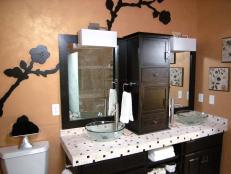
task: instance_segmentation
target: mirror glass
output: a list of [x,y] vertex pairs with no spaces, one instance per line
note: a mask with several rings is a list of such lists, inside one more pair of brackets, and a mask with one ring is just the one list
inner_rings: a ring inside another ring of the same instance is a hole
[[107,116],[109,91],[113,86],[113,48],[100,47],[102,48],[84,48],[71,50],[67,57],[68,86],[69,116],[69,120],[72,121]]
[[189,106],[189,95],[190,75],[190,52],[180,52],[178,53],[172,53],[171,57],[170,68],[170,92],[169,94],[170,98],[173,98],[175,102],[175,108],[181,108]]

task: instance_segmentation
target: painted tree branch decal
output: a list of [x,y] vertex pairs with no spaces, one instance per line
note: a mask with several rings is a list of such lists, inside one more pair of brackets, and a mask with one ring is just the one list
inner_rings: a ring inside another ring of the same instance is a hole
[[149,8],[152,12],[153,19],[159,17],[159,21],[166,25],[171,21],[171,15],[169,11],[164,11],[166,10],[160,11],[159,11],[151,5],[156,2],[161,3],[165,0],[139,0],[139,1],[135,3],[131,3],[123,2],[123,0],[118,0],[117,4],[115,5],[113,1],[114,0],[106,0],[106,7],[110,12],[111,18],[106,20],[108,29],[110,31],[115,20],[118,15],[119,10],[124,7],[135,7],[142,8],[142,6],[145,6]]
[[34,74],[38,76],[48,77],[47,76],[47,75],[56,73],[59,69],[59,64],[57,64],[55,68],[48,70],[42,70],[38,69],[34,70],[34,64],[38,63],[39,64],[44,64],[46,61],[50,56],[50,54],[47,49],[46,46],[42,45],[38,45],[36,48],[32,48],[29,53],[30,53],[32,61],[28,64],[23,60],[20,61],[19,66],[12,68],[6,69],[4,72],[5,75],[9,77],[12,77],[16,79],[16,81],[3,96],[0,100],[0,118],[3,114],[3,110],[4,104],[10,96],[15,89],[19,86],[21,82],[27,79],[28,79],[30,74]]

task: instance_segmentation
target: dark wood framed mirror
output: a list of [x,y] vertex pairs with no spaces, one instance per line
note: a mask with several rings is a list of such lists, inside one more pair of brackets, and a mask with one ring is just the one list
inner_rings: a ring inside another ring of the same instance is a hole
[[[98,57],[102,57],[106,55],[110,55],[113,57],[109,60],[106,59],[106,65],[96,65],[94,61],[89,60],[85,62],[79,57],[78,61],[82,61],[85,66],[81,68],[81,72],[78,72],[77,76],[81,76],[81,74],[90,74],[86,72],[86,67],[90,67],[92,71],[89,73],[93,74],[93,77],[85,77],[85,79],[79,81],[79,90],[83,89],[86,95],[84,96],[88,96],[92,92],[99,95],[99,92],[95,90],[88,90],[85,84],[89,84],[89,78],[92,80],[90,84],[91,87],[94,86],[98,89],[102,88],[101,82],[96,81],[102,77],[100,73],[100,69],[104,69],[104,77],[107,77],[107,80],[103,79],[104,81],[103,98],[101,95],[99,98],[92,100],[86,104],[86,103],[81,106],[86,108],[82,109],[81,107],[81,115],[86,115],[82,118],[72,119],[70,109],[71,104],[70,99],[70,85],[68,81],[70,77],[70,65],[73,66],[73,63],[68,63],[68,57],[71,53],[76,52],[76,48],[78,40],[78,35],[71,35],[61,34],[58,39],[59,45],[59,50],[60,72],[60,81],[61,103],[62,125],[62,129],[67,129],[71,128],[82,127],[91,122],[104,120],[105,121],[112,120],[115,118],[112,116],[107,116],[107,102],[104,102],[104,106],[102,105],[102,98],[107,100],[109,89],[112,87],[116,88],[112,82],[115,82],[117,69],[115,65],[117,54],[117,49],[111,48],[111,52],[107,47],[105,52],[100,51]],[[99,110],[103,108],[104,111],[101,111],[95,114],[95,111],[89,112],[85,111],[87,106],[92,106],[90,108],[94,110],[97,108],[92,108],[96,106]],[[93,49],[93,60],[97,59],[94,53],[100,49]],[[78,55],[83,53],[90,52],[85,50],[81,50],[83,51],[78,51]],[[84,102],[78,101],[79,104]],[[79,98],[83,97],[79,94]],[[91,67],[90,64],[95,64]],[[97,106],[97,101],[100,102]],[[109,64],[107,61],[111,61]],[[89,101],[89,98],[86,100]],[[105,72],[108,71],[108,73]]]
[[[179,84],[175,86],[172,84],[171,79],[170,79],[170,93],[171,97],[175,99],[175,103],[177,107],[175,107],[175,112],[178,112],[190,110],[194,110],[194,106],[195,88],[195,78],[196,58],[196,52],[192,51],[190,52],[183,52],[175,53],[174,56],[175,56],[173,64],[170,64],[170,67],[178,69],[181,71],[182,75],[182,83]],[[171,89],[175,88],[174,90],[176,91],[172,92],[171,90]],[[185,61],[186,65],[183,65]],[[181,63],[176,63],[179,62]]]

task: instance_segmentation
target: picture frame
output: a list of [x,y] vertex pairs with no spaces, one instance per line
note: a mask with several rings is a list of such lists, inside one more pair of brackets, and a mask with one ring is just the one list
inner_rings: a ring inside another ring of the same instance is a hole
[[170,67],[170,85],[173,86],[183,87],[184,72],[184,68],[182,67]]
[[225,37],[227,38],[222,38],[222,58],[221,62],[224,63],[230,63],[231,61],[231,37]]
[[175,64],[176,62],[176,54],[174,52],[170,52],[170,64]]
[[209,82],[208,86],[209,90],[220,91],[229,92],[229,74],[230,68],[228,67],[209,67]]

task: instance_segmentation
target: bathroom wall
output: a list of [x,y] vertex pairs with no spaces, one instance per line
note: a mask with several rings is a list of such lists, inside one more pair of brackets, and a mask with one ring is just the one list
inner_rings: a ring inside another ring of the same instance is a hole
[[[51,54],[51,56],[44,65],[36,65],[35,68],[46,69],[53,68],[58,62],[58,34],[75,34],[81,28],[86,28],[89,22],[97,22],[106,27],[106,19],[109,18],[109,14],[105,7],[105,0],[84,1],[80,0],[67,0],[63,1],[57,0],[0,0],[0,9],[1,13],[0,18],[0,56],[1,60],[0,69],[0,97],[4,94],[15,81],[15,79],[7,77],[2,73],[5,69],[17,66],[22,59],[29,62],[30,60],[29,50],[39,44],[43,44],[47,46]],[[30,75],[28,80],[23,81],[6,102],[4,108],[4,114],[0,119],[0,147],[19,144],[19,139],[10,137],[9,134],[12,125],[19,116],[25,114],[40,127],[40,134],[31,137],[32,142],[47,140],[50,142],[49,156],[49,174],[59,174],[63,168],[64,156],[60,145],[59,132],[61,128],[61,117],[55,117],[51,115],[51,103],[60,103],[59,72],[46,78]],[[196,1],[186,0],[166,0],[162,3],[156,5],[157,9],[162,10],[166,9],[170,11],[172,15],[172,20],[170,24],[164,25],[157,20],[152,18],[151,10],[144,8],[129,8],[121,9],[118,17],[113,25],[112,30],[118,31],[120,37],[137,31],[163,33],[169,34],[173,31],[178,31],[191,36],[196,37],[197,31],[197,5]],[[201,54],[200,59],[204,56],[215,56],[209,52],[207,47],[207,54]],[[218,113],[228,116],[228,113],[222,111]],[[207,32],[207,27],[202,24],[205,28]],[[217,43],[212,40],[213,44]],[[206,13],[201,14],[206,16]],[[218,53],[215,53],[216,58]]]
[[[231,92],[225,92],[208,90],[208,67],[230,67],[231,63],[221,63],[221,49],[222,51],[221,42],[222,37],[231,37],[231,24],[229,19],[228,21],[228,16],[230,16],[231,4],[231,0],[222,0],[218,1],[214,0],[203,0],[198,3],[198,45],[197,57],[196,84],[196,96],[195,103],[196,109],[202,111],[214,114],[223,116],[231,120],[231,109],[230,105],[231,97]],[[231,127],[229,123],[229,131],[224,134],[224,143],[222,157],[222,174],[229,174],[231,169],[230,163],[231,155],[231,151],[230,147],[231,141]],[[215,95],[215,104],[213,105],[208,104],[208,99],[209,95]],[[203,93],[205,99],[203,103],[199,103],[197,97],[198,93]]]

